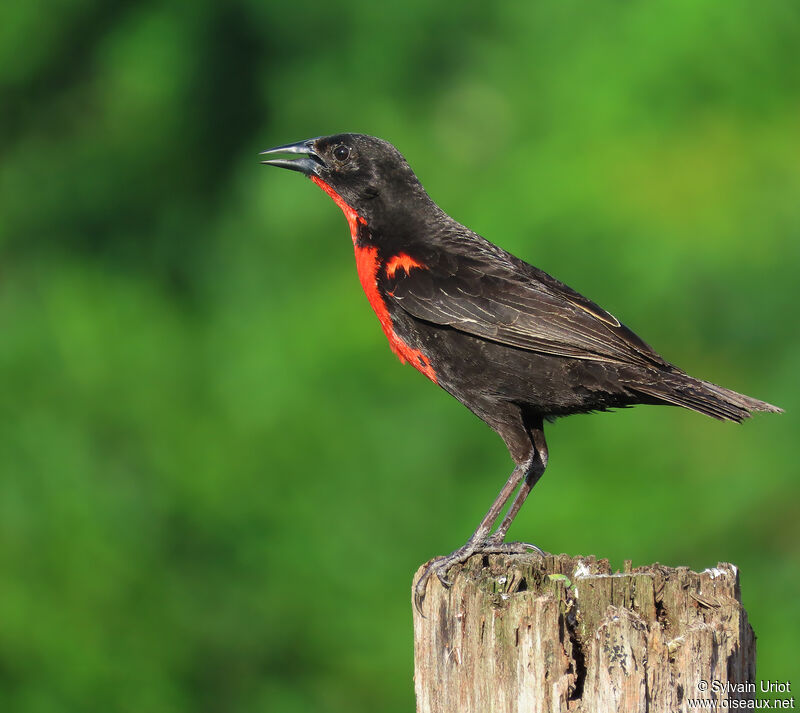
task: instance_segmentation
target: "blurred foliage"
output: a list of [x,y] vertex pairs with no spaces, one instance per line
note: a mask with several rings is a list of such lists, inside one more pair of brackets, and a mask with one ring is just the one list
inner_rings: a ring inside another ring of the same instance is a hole
[[5,0],[0,11],[0,469],[0,710],[20,713],[138,711],[408,711],[413,706],[409,580],[418,563],[462,544],[507,476],[511,464],[500,440],[461,406],[393,358],[355,278],[346,224],[335,206],[300,176],[258,166],[258,149],[346,129],[381,135],[402,149],[434,198],[454,217],[595,299],[689,372],[782,405],[788,412],[735,427],[675,409],[642,407],[610,415],[570,418],[549,428],[551,466],[511,532],[551,550],[703,568],[728,559],[741,567],[743,596],[759,639],[759,677],[786,679],[796,672],[800,579],[797,434],[800,282],[800,75],[797,71],[800,9],[792,0],[622,3],[561,2],[440,4],[411,0],[400,4],[236,1],[195,3]]

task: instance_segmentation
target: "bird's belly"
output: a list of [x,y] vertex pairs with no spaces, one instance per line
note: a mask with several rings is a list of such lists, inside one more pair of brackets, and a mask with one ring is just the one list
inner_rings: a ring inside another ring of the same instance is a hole
[[545,416],[557,416],[629,405],[640,400],[625,389],[627,366],[544,354],[512,347],[482,339],[445,326],[435,325],[408,317],[395,321],[395,331],[405,342],[426,356],[437,377],[437,383],[485,420],[483,413],[491,413],[498,402],[513,403]]

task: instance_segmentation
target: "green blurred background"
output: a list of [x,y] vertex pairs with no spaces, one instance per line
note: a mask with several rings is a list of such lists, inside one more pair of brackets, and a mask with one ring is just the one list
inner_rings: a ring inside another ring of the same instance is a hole
[[506,478],[512,464],[500,439],[455,401],[393,357],[357,281],[346,222],[331,201],[300,175],[260,167],[256,153],[269,146],[345,130],[387,137],[403,151],[436,201],[457,219],[598,301],[689,372],[783,406],[788,413],[735,426],[676,409],[642,407],[609,415],[570,418],[548,428],[551,466],[510,532],[552,551],[704,568],[724,559],[740,566],[744,601],[758,636],[759,677],[786,679],[797,673],[800,515],[797,442],[800,267],[800,8],[793,0],[620,3],[560,2],[433,3],[197,1],[192,3],[4,0],[0,22],[0,710],[14,712],[409,711],[413,708],[410,579],[419,563],[463,543]]

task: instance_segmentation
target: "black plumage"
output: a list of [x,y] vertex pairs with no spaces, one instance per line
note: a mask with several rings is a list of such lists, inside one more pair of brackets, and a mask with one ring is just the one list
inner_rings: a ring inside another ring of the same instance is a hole
[[[452,219],[432,201],[400,153],[385,141],[364,135],[344,134],[308,140],[263,152],[300,154],[300,158],[269,160],[265,163],[306,173],[336,201],[349,220],[361,283],[395,352],[458,399],[502,436],[517,466],[469,541],[450,555],[433,560],[417,587],[417,605],[421,606],[428,575],[435,571],[445,583],[447,568],[478,551],[512,551],[531,546],[503,542],[509,525],[548,463],[543,422],[567,415],[642,404],[665,404],[681,406],[721,420],[741,422],[754,411],[780,412],[775,406],[692,377],[665,360],[618,319],[560,281],[493,244]],[[492,534],[494,524],[509,501],[509,510]]]

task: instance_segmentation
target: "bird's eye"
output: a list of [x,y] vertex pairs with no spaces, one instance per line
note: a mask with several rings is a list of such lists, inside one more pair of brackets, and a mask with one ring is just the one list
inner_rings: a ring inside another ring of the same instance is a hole
[[338,145],[333,151],[333,155],[336,160],[340,162],[344,162],[348,159],[350,154],[350,150],[347,146],[343,145]]

